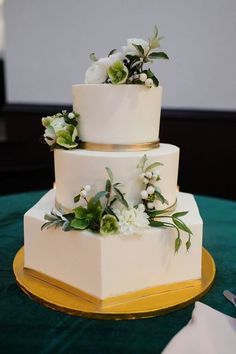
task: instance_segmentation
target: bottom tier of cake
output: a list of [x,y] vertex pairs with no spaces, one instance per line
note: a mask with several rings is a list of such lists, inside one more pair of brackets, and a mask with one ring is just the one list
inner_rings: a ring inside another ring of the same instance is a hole
[[49,212],[54,208],[55,198],[55,190],[51,190],[34,206],[24,216],[24,234],[25,254],[24,267],[31,270],[38,276],[42,275],[53,281],[58,281],[68,287],[70,291],[77,290],[86,295],[91,301],[94,299],[103,300],[141,290],[173,283],[184,282],[201,278],[202,232],[203,224],[195,201],[192,195],[184,193],[178,193],[177,211],[189,210],[189,213],[182,218],[193,232],[191,247],[187,253],[184,245],[187,240],[187,234],[181,233],[183,244],[177,254],[174,246],[176,235],[175,230],[149,227],[140,234],[128,235],[103,236],[87,231],[71,231],[65,232],[60,229],[50,229],[41,231],[41,227],[44,222],[44,214]]

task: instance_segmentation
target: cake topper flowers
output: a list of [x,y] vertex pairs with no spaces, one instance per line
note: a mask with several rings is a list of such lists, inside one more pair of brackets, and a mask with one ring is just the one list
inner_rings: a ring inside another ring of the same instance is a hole
[[100,84],[104,83],[117,84],[142,84],[150,88],[159,85],[159,81],[150,68],[144,68],[145,64],[151,63],[156,59],[169,59],[166,53],[161,51],[156,51],[160,46],[160,42],[163,38],[158,36],[158,29],[155,25],[153,34],[148,41],[136,38],[127,39],[127,45],[122,47],[121,53],[114,49],[109,53],[107,57],[97,59],[94,53],[90,54],[90,58],[93,62],[91,66],[87,70],[85,74],[85,84]]

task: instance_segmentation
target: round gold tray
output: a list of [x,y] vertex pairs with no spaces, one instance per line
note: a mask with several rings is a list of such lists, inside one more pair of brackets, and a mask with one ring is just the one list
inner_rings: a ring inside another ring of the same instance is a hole
[[178,289],[175,284],[173,291],[154,293],[150,296],[146,296],[134,299],[127,302],[114,305],[99,310],[96,305],[50,284],[49,283],[30,276],[24,269],[24,252],[23,247],[16,254],[13,264],[13,269],[17,283],[20,287],[29,297],[45,306],[65,313],[89,318],[121,320],[122,319],[133,319],[153,317],[167,313],[174,310],[182,308],[192,303],[204,295],[209,289],[214,281],[216,270],[214,259],[207,250],[203,248],[202,259],[202,280],[196,285]]

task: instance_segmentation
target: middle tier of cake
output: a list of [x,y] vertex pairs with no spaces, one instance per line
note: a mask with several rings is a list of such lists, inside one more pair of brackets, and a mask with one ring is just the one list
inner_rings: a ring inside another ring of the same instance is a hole
[[104,189],[107,177],[106,167],[110,168],[114,176],[114,182],[119,182],[122,184],[121,189],[125,194],[126,199],[135,204],[140,202],[140,193],[143,188],[143,183],[139,176],[141,173],[137,166],[144,155],[148,157],[148,163],[160,162],[162,165],[158,168],[161,180],[157,183],[168,204],[159,207],[165,208],[174,204],[176,200],[179,157],[179,148],[173,145],[167,144],[160,144],[159,148],[142,152],[143,151],[133,152],[106,152],[83,150],[78,149],[69,151],[60,149],[54,150],[56,189],[56,199],[57,205],[65,210],[69,210],[75,208],[74,197],[79,194],[82,188],[87,185],[91,185],[91,195],[95,195],[98,192]]

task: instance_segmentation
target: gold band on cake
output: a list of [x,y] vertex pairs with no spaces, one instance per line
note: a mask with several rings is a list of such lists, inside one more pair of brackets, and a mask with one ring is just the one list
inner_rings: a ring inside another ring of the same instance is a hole
[[131,152],[144,151],[158,148],[160,145],[160,141],[158,138],[158,140],[151,142],[132,144],[106,144],[98,143],[86,142],[80,141],[78,144],[78,148],[80,149],[96,151],[115,152],[115,151],[122,152]]

